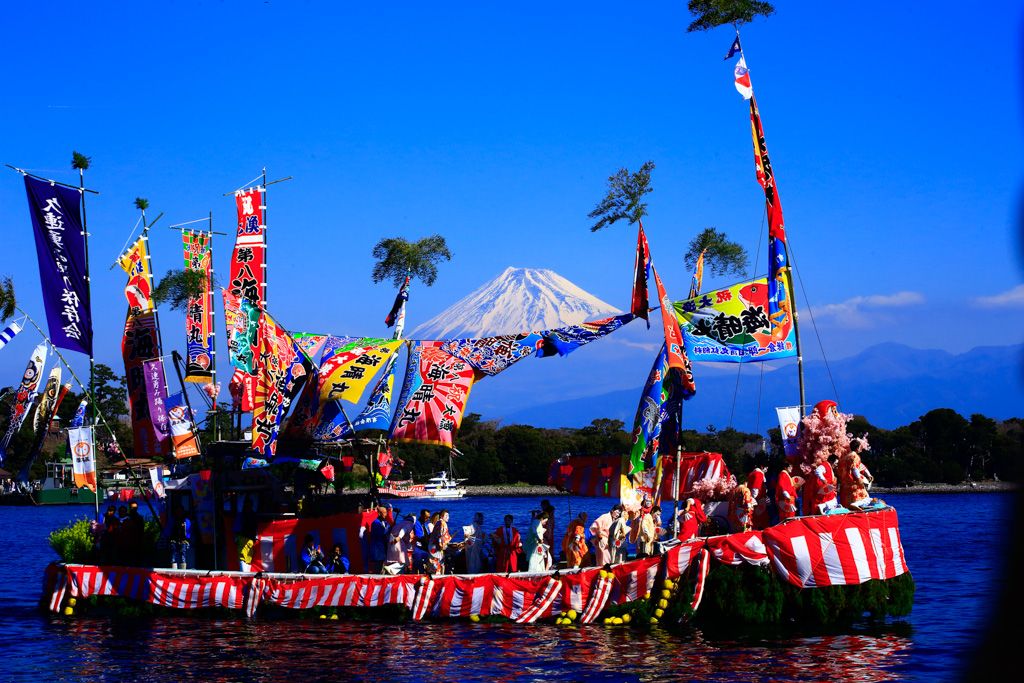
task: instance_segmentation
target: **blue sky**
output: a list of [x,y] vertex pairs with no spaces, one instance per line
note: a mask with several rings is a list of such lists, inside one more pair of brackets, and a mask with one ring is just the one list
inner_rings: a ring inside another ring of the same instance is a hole
[[[413,287],[409,327],[428,319],[508,266],[549,267],[611,304],[628,307],[634,231],[622,226],[591,235],[586,218],[615,169],[657,163],[646,225],[655,262],[674,298],[682,298],[690,278],[681,261],[688,241],[703,227],[714,225],[756,252],[764,202],[754,178],[746,105],[731,85],[730,29],[687,35],[688,15],[681,1],[646,3],[377,3],[279,2],[165,3],[49,3],[45,16],[26,3],[6,9],[0,32],[9,65],[0,74],[0,160],[66,181],[77,179],[68,166],[73,148],[93,156],[86,182],[103,194],[88,201],[98,359],[120,369],[119,345],[125,305],[122,272],[109,269],[136,221],[133,198],[148,197],[151,217],[166,212],[151,240],[156,272],[181,266],[180,239],[165,226],[214,213],[216,229],[234,228],[233,199],[222,196],[267,169],[270,177],[294,176],[269,191],[269,306],[289,329],[379,335],[395,291],[370,282],[371,248],[380,237],[444,234],[455,253],[433,288]],[[744,28],[743,38],[796,259],[828,355],[840,357],[882,340],[953,351],[1020,341],[1024,327],[1020,250],[1015,234],[1021,173],[1020,4],[999,1],[966,16],[960,4],[846,3],[778,2],[776,16]],[[22,305],[42,322],[37,269],[23,186],[15,172],[0,175],[0,210],[6,253],[0,272],[14,277]],[[0,354],[0,384],[15,383],[36,340],[26,333]],[[166,348],[184,346],[181,316],[161,314]],[[226,274],[230,238],[218,238],[216,269]],[[763,244],[756,271],[765,272]]]

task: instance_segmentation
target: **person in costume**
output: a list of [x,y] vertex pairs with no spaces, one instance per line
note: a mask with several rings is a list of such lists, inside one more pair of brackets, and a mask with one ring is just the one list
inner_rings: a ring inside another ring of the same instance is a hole
[[547,512],[542,511],[532,523],[530,532],[526,547],[528,562],[527,570],[531,572],[538,572],[547,571],[551,565],[551,559],[550,548],[545,542],[547,534],[547,526],[550,521]]
[[634,524],[636,532],[635,537],[635,543],[638,558],[653,556],[654,552],[655,543],[658,537],[658,525],[655,519],[655,510],[660,520],[660,508],[655,507],[653,508],[642,508]]
[[732,524],[736,531],[741,532],[747,532],[753,530],[753,519],[754,509],[757,504],[752,495],[748,486],[741,484],[736,487],[730,497],[729,506],[729,517]]
[[873,478],[857,453],[852,451],[840,459],[839,465],[840,495],[840,503],[847,508],[857,508],[872,501],[868,491]]
[[684,542],[693,539],[698,535],[700,525],[708,521],[700,499],[688,498],[679,514],[680,525],[679,540]]
[[320,546],[315,540],[313,534],[306,534],[300,556],[300,564],[303,568],[303,573],[314,574],[323,574],[328,573],[325,563],[325,556]]
[[484,531],[484,515],[478,511],[474,516],[473,524],[471,526],[473,532],[465,537],[465,555],[468,574],[477,574],[486,571],[488,560],[486,544],[487,537]]
[[595,565],[602,566],[611,563],[612,559],[610,548],[610,531],[613,524],[621,517],[623,509],[622,505],[616,505],[610,511],[599,516],[590,526],[595,557]]
[[764,467],[759,465],[752,470],[748,475],[746,484],[750,491],[756,503],[753,515],[753,528],[758,529],[763,529],[770,525],[768,506],[768,496],[766,471]]
[[609,529],[609,546],[610,560],[611,564],[617,564],[625,561],[627,554],[627,539],[631,530],[630,526],[627,524],[628,518],[620,509],[620,514],[614,519]]
[[793,466],[791,461],[785,460],[782,469],[779,473],[776,485],[776,504],[778,511],[780,523],[796,516],[797,509],[796,485],[792,473]]
[[415,516],[411,512],[392,527],[388,537],[387,563],[391,564],[396,563],[401,565],[405,571],[411,571],[413,558],[413,549],[415,542]]
[[388,542],[390,527],[387,521],[389,510],[383,506],[377,506],[377,516],[370,525],[370,561],[369,572],[375,574],[380,573],[387,558]]
[[447,510],[440,510],[433,519],[434,524],[428,542],[428,549],[432,573],[436,575],[445,574],[445,553],[451,542],[451,536],[448,526],[449,514]]
[[585,512],[578,517],[571,521],[566,531],[562,545],[567,567],[572,568],[586,567],[589,563],[589,550],[586,539]]
[[839,507],[834,466],[835,458],[831,461],[825,460],[818,463],[813,472],[815,479],[815,507],[818,514],[826,514],[830,511]]
[[518,572],[518,556],[523,547],[520,533],[512,524],[514,520],[513,515],[506,515],[504,519],[504,525],[491,534],[496,561],[496,571],[500,573]]

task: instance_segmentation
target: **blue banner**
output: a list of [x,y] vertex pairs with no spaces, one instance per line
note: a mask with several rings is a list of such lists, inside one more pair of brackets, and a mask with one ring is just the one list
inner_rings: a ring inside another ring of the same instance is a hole
[[359,415],[353,422],[354,430],[359,431],[372,429],[389,430],[391,422],[391,401],[394,382],[394,369],[398,354],[393,354],[389,360],[382,374],[367,403]]
[[93,335],[85,253],[85,240],[82,227],[79,191],[25,176],[26,188],[36,243],[43,297],[51,342],[58,347],[91,355]]

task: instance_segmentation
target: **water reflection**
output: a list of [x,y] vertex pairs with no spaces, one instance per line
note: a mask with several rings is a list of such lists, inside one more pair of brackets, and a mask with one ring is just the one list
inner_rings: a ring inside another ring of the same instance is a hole
[[510,624],[431,623],[407,625],[319,620],[292,620],[271,622],[219,621],[186,617],[178,619],[146,620],[83,619],[72,621],[52,620],[50,631],[68,648],[60,656],[64,663],[75,662],[74,669],[54,670],[53,680],[137,680],[200,679],[213,682],[247,680],[284,681],[327,678],[404,681],[613,681],[750,680],[803,681],[812,680],[881,681],[901,679],[911,641],[906,629],[898,625],[874,632],[808,636],[779,633],[742,639],[714,638],[694,628],[681,635],[597,626],[575,629],[543,625],[528,627]]

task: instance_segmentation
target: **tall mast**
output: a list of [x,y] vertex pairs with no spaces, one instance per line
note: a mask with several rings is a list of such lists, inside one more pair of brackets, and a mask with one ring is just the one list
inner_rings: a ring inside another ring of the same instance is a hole
[[[85,279],[91,309],[91,281],[89,263],[88,231],[87,227],[84,176],[84,171],[89,165],[89,158],[73,151],[73,167],[77,168],[80,180],[79,187],[82,222],[82,233],[84,244],[85,268]],[[95,427],[96,419],[95,390],[94,386],[95,378],[95,369],[94,350],[91,344],[89,358],[89,371],[88,390],[89,404],[87,410],[87,422]],[[97,496],[97,505],[96,509],[97,519],[99,513]]]
[[211,394],[212,410],[214,417],[214,440],[218,442],[220,438],[219,425],[219,412],[217,402],[217,395],[216,330],[215,301],[213,282],[214,282],[213,235],[212,209],[208,215],[209,248],[210,268],[210,276],[208,284],[211,327],[210,331],[211,355],[211,382],[213,390]]

